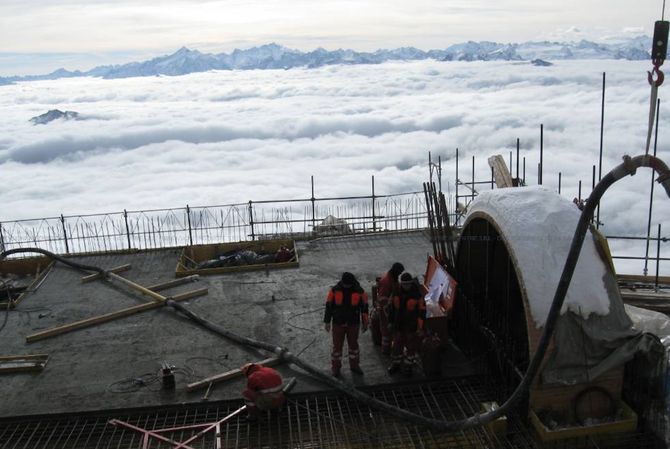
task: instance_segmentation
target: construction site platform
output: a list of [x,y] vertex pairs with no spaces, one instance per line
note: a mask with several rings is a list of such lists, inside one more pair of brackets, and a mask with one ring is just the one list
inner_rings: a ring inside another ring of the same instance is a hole
[[[206,389],[188,392],[185,385],[206,377],[238,368],[245,363],[265,359],[272,355],[241,347],[203,329],[168,307],[150,310],[31,343],[25,341],[28,336],[48,329],[151,301],[115,281],[82,282],[83,273],[56,263],[38,288],[30,292],[14,309],[0,312],[0,323],[7,319],[1,334],[0,356],[48,354],[48,364],[40,372],[5,374],[0,377],[0,418],[22,416],[139,408],[240,399],[244,383],[242,378],[213,385],[206,400]],[[416,276],[424,272],[431,243],[422,232],[335,237],[298,242],[300,267],[278,270],[266,270],[201,277],[196,281],[160,293],[169,296],[203,287],[208,287],[208,294],[182,303],[203,317],[236,333],[285,347],[328,372],[330,367],[331,338],[323,326],[323,308],[328,288],[336,283],[344,270],[354,273],[368,293],[375,280],[397,260]],[[145,286],[172,280],[181,249],[163,249],[143,252],[75,257],[75,261],[108,269],[130,263],[131,269],[120,274],[124,277]],[[382,355],[367,333],[360,336],[362,376],[353,376],[344,360],[343,379],[362,387],[408,382],[402,375],[390,377],[386,371],[390,358]],[[296,394],[325,391],[325,387],[290,366],[278,366],[284,378],[297,377]],[[451,347],[444,376],[457,377],[475,373],[477,368]],[[176,366],[176,391],[162,391],[158,375],[163,362]],[[418,372],[412,380],[422,378]]]

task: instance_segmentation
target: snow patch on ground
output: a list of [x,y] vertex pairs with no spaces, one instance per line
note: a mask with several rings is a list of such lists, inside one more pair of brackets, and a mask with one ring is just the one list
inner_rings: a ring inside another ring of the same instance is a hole
[[[476,212],[482,212],[492,217],[501,229],[509,249],[514,253],[519,264],[520,283],[525,286],[532,316],[538,328],[544,326],[563,268],[580,214],[575,204],[554,192],[538,186],[529,187],[498,189],[481,193],[470,206],[468,216]],[[586,318],[592,313],[606,316],[609,312],[610,299],[603,280],[607,269],[598,252],[590,232],[586,237],[561,313],[569,310]]]

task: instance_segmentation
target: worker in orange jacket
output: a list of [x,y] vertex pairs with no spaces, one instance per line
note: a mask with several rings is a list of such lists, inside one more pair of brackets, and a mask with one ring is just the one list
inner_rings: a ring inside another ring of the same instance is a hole
[[324,321],[326,332],[331,332],[331,321],[332,323],[332,341],[331,368],[333,376],[337,377],[341,376],[342,355],[344,340],[347,339],[349,365],[351,372],[362,376],[363,372],[360,367],[360,353],[358,339],[360,328],[364,333],[368,328],[368,296],[352,273],[344,272],[339,283],[330,289],[326,300]]
[[283,380],[280,374],[272,368],[253,363],[247,363],[241,369],[247,380],[247,385],[243,393],[247,409],[247,419],[252,421],[257,419],[260,411],[272,410],[281,408],[285,401],[285,397],[283,391]]
[[389,310],[389,329],[395,333],[393,341],[392,362],[388,369],[389,374],[394,374],[402,368],[405,375],[412,376],[413,367],[418,363],[418,352],[423,334],[423,328],[426,317],[425,293],[420,286],[418,281],[405,271],[400,277],[400,288],[392,298]]
[[377,287],[377,302],[375,305],[376,312],[379,318],[381,338],[381,350],[382,354],[389,355],[391,350],[391,344],[393,336],[389,328],[389,305],[392,295],[400,288],[399,277],[404,271],[404,267],[400,262],[395,262],[392,266],[390,270],[386,272],[378,282]]

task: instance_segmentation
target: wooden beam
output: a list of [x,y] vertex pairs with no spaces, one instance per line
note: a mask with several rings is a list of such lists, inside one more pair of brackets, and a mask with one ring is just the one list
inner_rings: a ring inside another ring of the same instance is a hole
[[108,272],[109,278],[120,282],[146,296],[148,296],[156,302],[161,303],[165,302],[167,298],[166,297],[148,289],[134,282],[120,276],[112,272]]
[[[127,271],[131,269],[131,264],[127,264],[119,266],[109,269],[111,270],[107,270],[108,272],[117,273]],[[101,278],[101,274],[100,273],[96,273],[94,274],[88,275],[81,278],[82,283],[87,283]]]
[[[243,374],[240,368],[239,368],[218,374],[196,382],[187,385],[187,391],[193,391],[198,389],[207,388],[211,384],[223,382],[237,378],[242,376]],[[274,366],[279,364],[283,361],[279,358],[273,357],[255,363],[261,364],[264,366]]]
[[[654,285],[656,281],[655,276],[633,275],[621,274],[617,274],[617,280],[621,283],[638,283]],[[659,276],[658,280],[659,284],[666,285],[670,284],[670,276]]]
[[170,288],[199,280],[200,275],[193,275],[182,278],[176,279],[162,283],[146,287],[149,290],[156,292],[168,289]]
[[502,156],[500,155],[495,155],[488,158],[488,162],[489,166],[493,169],[494,175],[494,179],[497,187],[502,188],[513,187],[513,184],[510,172]]
[[35,355],[9,356],[0,357],[0,374],[4,374],[22,372],[28,372],[41,371],[47,364],[49,357],[47,354],[37,354]]
[[[164,301],[160,302],[156,301],[127,308],[113,312],[64,325],[27,336],[26,340],[28,343],[52,337],[73,331],[132,315],[136,313],[161,307],[164,305]],[[173,301],[183,301],[208,294],[208,288],[199,289],[172,296]]]

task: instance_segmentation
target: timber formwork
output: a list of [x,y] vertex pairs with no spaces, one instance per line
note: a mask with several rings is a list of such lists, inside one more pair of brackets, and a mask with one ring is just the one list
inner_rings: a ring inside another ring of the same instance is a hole
[[[508,416],[507,433],[498,437],[486,427],[451,433],[436,432],[391,418],[347,397],[332,392],[313,395],[292,395],[282,413],[268,414],[257,423],[247,423],[240,415],[222,425],[218,446],[215,432],[210,432],[188,445],[194,449],[215,448],[387,448],[539,448],[576,447],[583,448],[642,449],[659,447],[650,434],[634,433],[559,442],[546,447],[536,440],[526,423],[517,416]],[[108,421],[116,419],[145,430],[156,430],[216,422],[239,408],[241,401],[226,402],[147,410],[104,412],[82,415],[62,415],[0,420],[0,448],[98,449],[165,448],[175,446],[152,439],[144,442],[142,433],[123,426],[114,426]],[[483,378],[466,378],[455,380],[372,389],[370,393],[384,401],[436,419],[449,420],[459,419],[478,412],[480,403],[492,399],[492,389]],[[175,441],[186,441],[197,432],[192,430],[179,430],[164,435]]]

